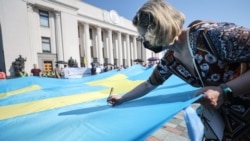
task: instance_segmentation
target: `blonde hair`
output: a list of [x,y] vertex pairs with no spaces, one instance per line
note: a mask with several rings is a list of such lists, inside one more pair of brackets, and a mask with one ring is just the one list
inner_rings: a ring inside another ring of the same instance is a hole
[[[138,27],[139,26],[143,28],[146,28],[147,32],[145,34],[145,40],[149,41],[150,45],[154,46],[158,46],[160,45],[165,46],[170,45],[174,43],[174,38],[180,34],[181,30],[182,27],[185,21],[185,17],[183,13],[179,11],[172,6],[166,2],[162,0],[150,0],[142,6],[138,11],[133,19],[133,22],[134,26]],[[146,16],[149,19],[145,19]]]

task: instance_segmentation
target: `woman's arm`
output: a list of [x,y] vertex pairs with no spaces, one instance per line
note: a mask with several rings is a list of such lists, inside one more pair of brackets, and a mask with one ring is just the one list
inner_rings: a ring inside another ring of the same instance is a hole
[[[224,103],[225,98],[223,95],[223,91],[221,87],[219,86],[206,86],[196,91],[195,95],[204,94],[203,98],[202,98],[198,101],[204,106],[211,109],[218,108]],[[232,80],[226,83],[231,90],[232,88],[233,96],[233,97],[242,96],[240,95],[246,94],[250,94],[250,70],[249,70],[243,74],[235,79]]]
[[151,91],[157,87],[158,86],[155,86],[151,84],[147,81],[144,82],[140,84],[130,91],[124,95],[123,96],[111,95],[107,100],[110,104],[115,105],[121,104],[121,103],[129,101],[143,96],[147,94]]
[[142,83],[130,91],[125,95],[124,94],[121,98],[121,102],[124,102],[129,101],[133,99],[135,99],[141,97],[145,95],[157,87],[157,86],[152,85],[147,81],[146,81]]
[[154,70],[148,80],[144,82],[137,86],[133,89],[121,97],[122,96],[113,95],[108,98],[107,101],[108,102],[113,105],[121,104],[121,103],[125,102],[141,97],[145,95],[154,89],[158,86],[164,83],[172,74],[168,69],[164,60],[160,60],[159,64],[154,68]]
[[234,98],[235,97],[245,94],[250,94],[250,70],[249,70],[243,74],[235,79],[231,81],[230,81],[227,83],[226,83],[232,90]]

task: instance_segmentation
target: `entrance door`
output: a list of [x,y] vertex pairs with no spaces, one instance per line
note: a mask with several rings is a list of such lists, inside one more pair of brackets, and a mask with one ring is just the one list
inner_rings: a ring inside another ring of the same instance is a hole
[[52,72],[53,70],[53,68],[52,61],[44,61],[43,65],[44,71],[48,73],[48,72]]

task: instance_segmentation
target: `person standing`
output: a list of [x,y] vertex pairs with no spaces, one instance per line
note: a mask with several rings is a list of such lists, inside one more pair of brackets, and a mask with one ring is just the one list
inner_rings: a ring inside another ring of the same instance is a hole
[[35,64],[33,64],[33,68],[31,70],[31,75],[34,76],[41,76],[41,69],[37,68],[37,65]]
[[91,65],[91,75],[95,75],[96,74],[97,62],[92,62]]
[[69,70],[67,64],[66,65],[65,63],[63,68],[61,68],[61,78],[68,78],[69,76]]
[[4,71],[1,69],[0,70],[0,80],[5,80],[6,79],[6,75]]
[[28,75],[27,71],[26,73],[23,67],[19,73],[19,76],[22,77],[27,77]]
[[61,71],[58,64],[54,65],[56,66],[55,71],[54,69],[55,77],[59,79],[61,78]]

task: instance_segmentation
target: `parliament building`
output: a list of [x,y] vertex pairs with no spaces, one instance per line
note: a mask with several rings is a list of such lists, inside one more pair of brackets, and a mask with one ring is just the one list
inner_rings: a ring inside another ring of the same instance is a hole
[[161,54],[155,54],[150,51],[144,49],[136,29],[132,24],[132,21],[121,16],[114,10],[107,11],[86,3],[84,1],[76,0],[0,0],[0,68],[6,72],[7,76],[14,76],[13,62],[20,56],[25,59],[25,71],[29,73],[35,63],[43,71],[51,71],[55,68],[55,63],[59,61],[63,61],[67,62],[71,59],[78,63],[78,67],[82,67],[91,68],[91,62],[98,62],[101,64],[112,64],[118,66],[131,66],[135,64],[134,59],[143,59],[145,64],[150,56],[156,56],[160,57]]

